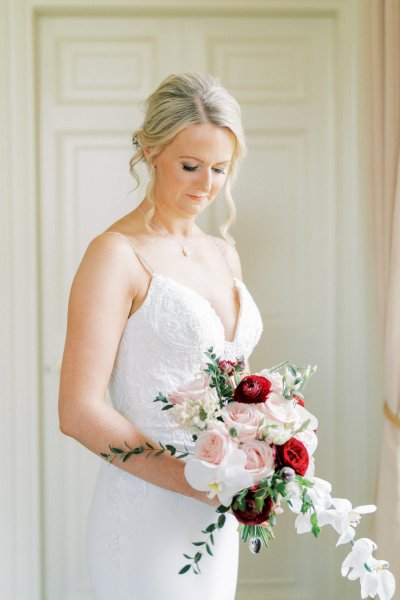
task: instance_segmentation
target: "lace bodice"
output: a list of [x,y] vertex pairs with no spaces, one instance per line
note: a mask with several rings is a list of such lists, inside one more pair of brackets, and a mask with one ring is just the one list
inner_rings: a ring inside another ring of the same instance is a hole
[[260,338],[263,329],[260,313],[245,284],[238,278],[234,277],[240,300],[239,314],[233,341],[226,341],[223,323],[208,300],[195,291],[171,278],[157,273],[146,263],[140,253],[130,244],[133,250],[151,272],[152,276],[146,297],[139,309],[129,317],[121,338],[109,385],[110,398],[114,407],[144,433],[157,442],[172,443],[178,447],[191,446],[191,436],[178,427],[166,411],[162,411],[160,404],[152,402],[159,392],[167,395],[178,387],[195,379],[204,370],[205,352],[211,345],[218,356],[229,360],[241,356],[247,359]]

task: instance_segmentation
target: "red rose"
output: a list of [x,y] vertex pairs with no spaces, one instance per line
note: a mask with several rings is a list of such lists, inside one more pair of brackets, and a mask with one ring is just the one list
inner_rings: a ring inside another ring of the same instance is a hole
[[233,400],[238,402],[247,403],[260,403],[265,402],[270,392],[272,384],[269,380],[262,376],[251,375],[243,378],[234,391]]
[[233,513],[239,522],[248,525],[259,525],[267,520],[273,507],[273,501],[268,495],[264,501],[263,507],[261,511],[256,510],[255,494],[254,487],[248,490],[245,500],[245,509],[243,510],[232,508]]
[[299,475],[304,476],[307,470],[309,463],[309,455],[303,443],[295,438],[290,438],[285,444],[276,446],[277,452],[281,465],[282,466],[287,466],[293,468]]

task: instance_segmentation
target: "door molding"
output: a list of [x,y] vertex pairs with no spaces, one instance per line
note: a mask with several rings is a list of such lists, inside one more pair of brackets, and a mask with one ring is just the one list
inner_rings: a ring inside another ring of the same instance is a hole
[[[0,331],[5,344],[1,364],[3,390],[2,410],[7,419],[0,419],[0,429],[4,455],[1,477],[5,482],[0,501],[2,541],[0,558],[4,573],[0,585],[5,597],[35,600],[43,600],[42,541],[42,492],[41,457],[47,449],[42,447],[41,416],[46,408],[42,405],[41,382],[44,367],[41,354],[40,265],[39,213],[40,189],[35,158],[37,154],[36,49],[37,21],[45,15],[64,16],[170,14],[219,15],[325,16],[335,20],[337,39],[336,50],[337,78],[341,88],[336,91],[338,132],[337,181],[342,186],[338,191],[337,229],[340,234],[337,277],[338,290],[347,289],[347,302],[338,319],[337,348],[346,347],[346,355],[338,350],[336,367],[356,389],[361,399],[371,394],[361,376],[367,365],[371,364],[364,322],[358,315],[361,291],[350,286],[357,272],[366,268],[365,259],[360,256],[359,248],[368,242],[360,224],[365,228],[365,209],[366,185],[361,183],[361,169],[365,159],[359,150],[366,145],[360,137],[365,121],[362,74],[363,0],[248,0],[245,5],[241,0],[205,0],[197,4],[189,0],[102,0],[0,0],[0,114],[2,134],[0,138],[0,188],[4,197],[0,210],[0,276],[4,286]],[[348,479],[341,477],[350,492],[355,488],[348,468]],[[352,450],[346,435],[343,444],[343,457]],[[349,354],[355,357],[356,365],[347,366],[344,361]],[[350,370],[363,366],[357,383]],[[371,448],[358,448],[358,455],[371,456]]]

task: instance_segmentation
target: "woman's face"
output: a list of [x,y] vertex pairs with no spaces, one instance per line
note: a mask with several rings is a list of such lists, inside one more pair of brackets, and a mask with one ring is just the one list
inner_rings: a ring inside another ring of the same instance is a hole
[[234,150],[236,140],[234,134],[227,128],[206,123],[190,126],[179,133],[153,160],[153,164],[156,170],[154,196],[157,206],[182,217],[195,216],[209,206],[224,185]]

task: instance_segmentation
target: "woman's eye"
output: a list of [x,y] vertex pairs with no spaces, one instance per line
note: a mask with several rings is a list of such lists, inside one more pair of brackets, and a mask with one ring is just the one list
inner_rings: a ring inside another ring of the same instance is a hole
[[214,169],[216,173],[221,174],[225,174],[225,170],[223,169],[216,168]]
[[197,168],[197,166],[192,166],[184,164],[182,166],[185,171],[192,172],[196,170]]

